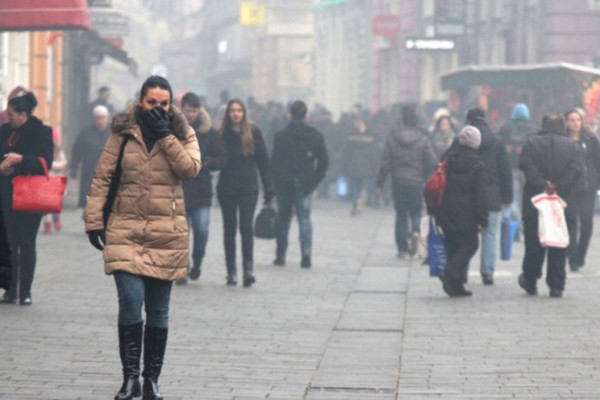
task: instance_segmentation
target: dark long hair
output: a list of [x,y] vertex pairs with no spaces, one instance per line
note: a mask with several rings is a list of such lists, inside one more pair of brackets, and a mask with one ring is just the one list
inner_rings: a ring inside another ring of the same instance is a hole
[[228,102],[221,126],[221,134],[228,130],[233,130],[233,123],[229,115],[230,114],[230,110],[233,104],[238,104],[242,108],[243,114],[241,125],[240,133],[242,145],[242,154],[246,156],[254,154],[254,141],[252,133],[252,127],[248,118],[247,110],[243,102],[238,99],[233,99]]
[[170,96],[170,101],[172,104],[173,96],[173,92],[170,83],[166,79],[158,75],[154,75],[147,78],[143,84],[140,93],[140,102],[147,93],[149,89],[156,88],[160,88],[168,91]]
[[26,112],[27,117],[31,117],[34,110],[38,103],[35,96],[32,92],[28,92],[22,96],[15,97],[9,100],[8,104],[15,112],[20,113]]

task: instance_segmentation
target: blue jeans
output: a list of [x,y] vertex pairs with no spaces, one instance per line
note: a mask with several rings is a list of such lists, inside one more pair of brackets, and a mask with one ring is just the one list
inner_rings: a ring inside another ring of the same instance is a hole
[[513,201],[511,205],[511,219],[519,222],[519,226],[522,227],[522,209],[521,211],[522,203],[523,191],[525,182],[525,178],[523,172],[517,169],[512,169],[513,187]]
[[498,244],[497,238],[499,229],[500,213],[499,211],[490,211],[488,218],[488,226],[481,235],[480,271],[481,275],[493,275],[495,269],[496,255],[496,248]]
[[311,207],[312,199],[311,195],[302,197],[298,197],[292,194],[278,193],[277,195],[279,219],[280,219],[280,231],[277,238],[277,248],[276,252],[277,258],[285,258],[288,245],[288,238],[293,209],[295,208],[299,226],[299,235],[302,255],[310,255],[312,248],[312,227],[310,219]]
[[119,304],[118,324],[121,326],[126,325],[133,325],[142,322],[142,305],[145,301],[146,321],[146,326],[150,326],[158,328],[168,328],[168,322],[169,306],[172,282],[143,276],[135,275],[126,272],[118,271],[113,274],[117,289]]
[[210,214],[210,207],[201,207],[190,210],[187,210],[187,216],[188,226],[192,233],[193,239],[193,245],[192,258],[193,266],[200,266],[205,255],[209,232]]
[[395,236],[398,252],[408,251],[408,224],[409,218],[411,223],[411,232],[416,233],[420,232],[423,203],[423,188],[415,185],[393,184],[393,190],[394,204],[396,212],[395,229]]

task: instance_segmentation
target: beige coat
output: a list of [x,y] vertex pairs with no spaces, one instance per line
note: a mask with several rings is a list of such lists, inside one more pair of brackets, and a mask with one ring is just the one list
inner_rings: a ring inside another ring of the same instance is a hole
[[135,120],[133,107],[127,113],[114,116],[111,133],[96,167],[90,190],[87,196],[86,219],[86,231],[105,229],[103,222],[103,210],[121,144],[126,135],[133,135],[126,145],[122,165],[122,177],[106,229],[106,245],[103,252],[106,274],[121,271],[170,281],[184,278],[187,272],[189,245],[188,232],[181,180],[193,178],[201,169],[200,152],[195,133],[179,110],[172,106],[174,116],[174,134],[157,141],[149,154],[144,143],[141,131]]

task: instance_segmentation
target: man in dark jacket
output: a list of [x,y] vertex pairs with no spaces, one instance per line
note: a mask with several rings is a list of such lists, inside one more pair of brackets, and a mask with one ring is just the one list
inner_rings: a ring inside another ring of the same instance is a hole
[[306,104],[301,101],[295,101],[290,108],[290,124],[282,131],[275,135],[272,157],[272,168],[280,221],[280,232],[277,239],[276,257],[274,261],[275,265],[284,266],[288,242],[288,237],[293,207],[295,208],[300,231],[301,252],[302,256],[301,267],[306,268],[311,268],[312,232],[312,227],[310,219],[311,203],[311,196],[313,192],[325,176],[328,166],[328,156],[322,133],[305,123],[307,112]]
[[[525,240],[525,253],[522,268],[523,273],[519,276],[518,283],[529,295],[537,295],[537,281],[542,275],[542,268],[547,249],[541,246],[538,234],[538,213],[531,201],[532,197],[541,193],[545,190],[556,190],[557,194],[567,202],[565,213],[568,226],[574,223],[576,216],[576,208],[568,205],[576,203],[576,198],[584,191],[586,175],[585,168],[585,159],[581,146],[565,136],[565,127],[564,120],[560,114],[551,114],[544,117],[542,125],[542,131],[527,141],[521,154],[519,165],[526,178],[523,197],[523,216]],[[548,248],[548,264],[546,278],[546,282],[550,289],[550,297],[561,297],[564,290],[566,278],[566,248]]]
[[445,191],[440,209],[435,213],[437,222],[442,228],[444,235],[447,254],[447,264],[441,279],[443,283],[443,289],[450,297],[465,296],[471,296],[472,293],[464,288],[463,274],[470,260],[478,249],[478,233],[484,230],[488,224],[488,198],[485,166],[477,152],[481,142],[481,135],[478,129],[472,126],[467,126],[459,133],[457,141],[459,145],[446,153],[447,160],[447,174]]
[[109,111],[104,105],[97,105],[93,111],[93,115],[94,123],[80,132],[76,139],[71,151],[70,174],[73,179],[76,179],[78,175],[80,176],[79,183],[79,190],[78,207],[86,208],[86,196],[89,190],[92,180],[95,168],[110,133],[109,120]]
[[485,121],[485,115],[482,109],[474,108],[468,111],[466,120],[467,124],[477,127],[481,134],[481,143],[478,152],[486,167],[487,177],[488,205],[489,209],[488,226],[482,233],[481,247],[480,270],[482,281],[485,285],[492,285],[496,259],[496,248],[498,244],[497,236],[499,229],[500,212],[502,208],[509,207],[512,202],[513,194],[511,165],[504,144],[492,131]]
[[[403,126],[389,135],[386,142],[377,181],[377,194],[381,197],[386,177],[391,173],[393,178],[393,196],[396,213],[395,234],[398,258],[405,258],[407,254],[412,256],[416,254],[420,231],[423,202],[423,190],[427,177],[438,161],[431,143],[424,130],[418,127],[419,121],[415,105],[406,105],[401,108]],[[408,243],[408,221],[409,217],[411,222],[411,237],[410,250]]]
[[[187,217],[193,238],[192,262],[189,271],[189,278],[194,281],[200,277],[202,261],[204,257],[209,233],[210,211],[213,193],[212,178],[212,172],[221,169],[225,163],[227,158],[226,150],[221,141],[219,134],[212,127],[212,122],[208,114],[201,105],[200,98],[192,92],[188,92],[183,97],[181,103],[181,109],[190,126],[195,130],[201,153],[203,167],[200,172],[195,178],[183,182],[183,186]],[[184,278],[176,282],[183,285],[188,281]]]

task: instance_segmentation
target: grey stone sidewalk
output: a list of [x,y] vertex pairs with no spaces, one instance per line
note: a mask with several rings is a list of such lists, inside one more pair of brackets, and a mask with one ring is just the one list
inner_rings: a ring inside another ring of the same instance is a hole
[[[257,285],[250,289],[225,286],[220,211],[213,208],[208,250],[201,281],[173,288],[170,337],[160,387],[168,400],[188,399],[373,400],[412,399],[600,399],[600,287],[598,235],[593,240],[588,265],[578,274],[569,274],[565,298],[549,299],[543,282],[539,282],[540,296],[528,298],[516,284],[523,247],[518,243],[512,262],[498,262],[495,287],[482,287],[478,274],[478,261],[473,262],[470,279],[473,299],[448,299],[438,283],[418,261],[395,259],[392,210],[366,210],[362,218],[350,218],[348,204],[331,200],[314,202],[315,246],[312,270],[300,269],[296,224],[292,226],[287,267],[272,267],[274,242],[257,240],[255,251]],[[39,236],[37,268],[32,307],[0,306],[0,400],[113,399],[121,380],[116,331],[117,298],[112,278],[104,275],[100,254],[86,242],[80,211],[65,211],[63,232]]]

